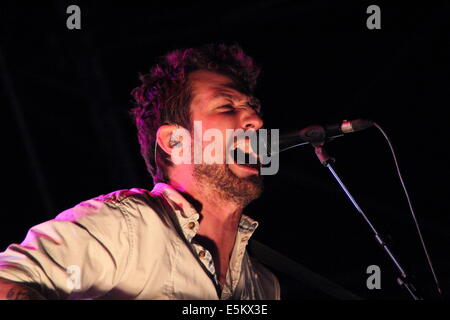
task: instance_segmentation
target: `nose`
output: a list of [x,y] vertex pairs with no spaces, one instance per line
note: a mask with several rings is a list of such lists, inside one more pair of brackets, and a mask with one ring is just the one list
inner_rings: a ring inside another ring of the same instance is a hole
[[250,129],[254,130],[258,130],[263,127],[263,121],[262,119],[256,111],[252,110],[244,116],[242,126],[244,130],[248,130]]

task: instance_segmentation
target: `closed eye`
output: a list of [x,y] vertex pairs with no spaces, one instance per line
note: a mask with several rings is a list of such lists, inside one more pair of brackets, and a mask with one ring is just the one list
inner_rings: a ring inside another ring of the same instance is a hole
[[229,104],[223,106],[221,106],[217,108],[224,112],[234,112],[235,110],[234,106],[233,106]]

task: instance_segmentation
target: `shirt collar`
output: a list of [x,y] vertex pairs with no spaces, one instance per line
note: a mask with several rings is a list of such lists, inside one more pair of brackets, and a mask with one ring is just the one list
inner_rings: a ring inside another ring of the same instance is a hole
[[[197,232],[199,227],[199,222],[198,222],[200,215],[192,205],[182,195],[182,194],[173,187],[165,183],[159,182],[154,187],[151,193],[160,196],[164,196],[168,201],[174,210],[180,225],[186,238],[190,242]],[[243,214],[241,217],[237,232],[242,235],[245,243],[246,243],[258,226],[258,222]]]

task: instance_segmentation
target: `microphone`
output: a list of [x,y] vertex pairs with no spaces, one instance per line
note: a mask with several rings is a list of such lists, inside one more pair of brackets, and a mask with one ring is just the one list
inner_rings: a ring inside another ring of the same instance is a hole
[[[323,142],[328,139],[331,139],[342,136],[345,134],[360,131],[373,126],[373,122],[371,120],[361,119],[354,120],[345,120],[339,124],[335,124],[324,126],[312,125],[298,131],[297,134],[300,138],[306,142],[314,143],[318,143]],[[289,133],[286,135],[290,135],[293,133]]]
[[[299,145],[311,143],[312,144],[320,144],[325,142],[342,136],[346,134],[363,130],[373,126],[373,122],[371,120],[363,119],[357,119],[353,120],[345,120],[340,123],[324,126],[316,125],[312,125],[299,130],[294,130],[279,134],[279,141],[272,141],[267,145],[271,149],[278,145],[278,152],[286,150]],[[272,155],[272,152],[268,153]]]

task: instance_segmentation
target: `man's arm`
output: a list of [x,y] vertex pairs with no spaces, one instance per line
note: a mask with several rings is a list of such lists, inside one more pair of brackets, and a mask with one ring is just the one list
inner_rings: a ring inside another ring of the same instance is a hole
[[54,219],[42,223],[31,228],[23,242],[10,244],[4,252],[0,252],[0,280],[8,280],[0,282],[0,299],[70,299],[94,299],[105,294],[117,285],[126,269],[128,258],[131,253],[130,246],[129,219],[125,219],[120,205],[94,199],[86,201],[61,213]]
[[45,298],[37,291],[29,286],[15,282],[2,278],[0,278],[0,300],[45,300]]

